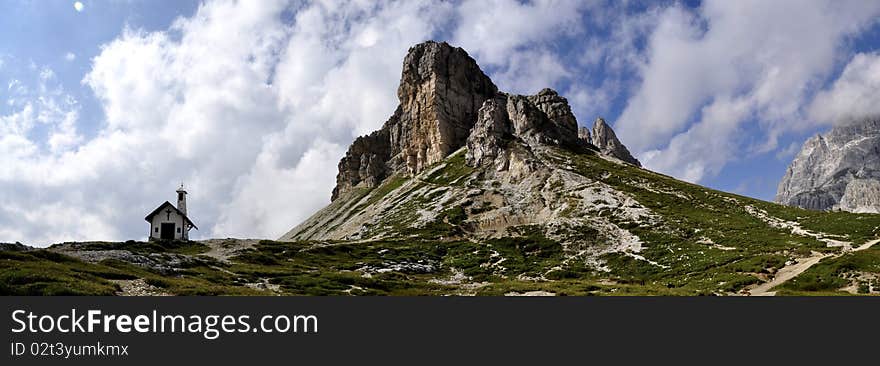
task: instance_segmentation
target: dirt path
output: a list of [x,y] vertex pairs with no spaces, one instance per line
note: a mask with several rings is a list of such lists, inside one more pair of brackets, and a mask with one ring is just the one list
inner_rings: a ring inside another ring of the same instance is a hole
[[765,282],[749,291],[750,296],[774,296],[776,292],[769,290],[799,275],[823,259],[832,256],[832,254],[824,254],[813,252],[812,256],[798,259],[796,263],[781,268],[776,274],[772,280]]
[[207,245],[211,250],[202,254],[219,260],[224,261],[235,255],[240,251],[253,247],[259,243],[259,239],[209,239],[205,240],[201,240],[200,243]]
[[770,290],[775,287],[782,284],[799,275],[823,259],[831,257],[838,257],[846,253],[865,250],[880,242],[880,239],[875,239],[864,244],[854,249],[848,250],[844,249],[842,252],[835,254],[825,254],[814,252],[812,256],[798,259],[796,263],[784,267],[779,270],[772,280],[766,282],[752,289],[748,290],[749,295],[754,296],[775,296],[776,292]]

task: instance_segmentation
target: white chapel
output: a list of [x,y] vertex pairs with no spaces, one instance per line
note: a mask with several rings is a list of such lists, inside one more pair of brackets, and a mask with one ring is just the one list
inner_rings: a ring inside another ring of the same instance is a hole
[[187,193],[182,184],[177,190],[177,206],[172,205],[170,202],[166,201],[146,216],[145,220],[150,223],[150,240],[189,240],[188,232],[193,228],[198,229],[187,215],[186,198]]

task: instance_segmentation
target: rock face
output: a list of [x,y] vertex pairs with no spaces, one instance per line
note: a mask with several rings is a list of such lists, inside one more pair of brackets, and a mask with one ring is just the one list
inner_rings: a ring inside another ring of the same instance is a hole
[[588,148],[588,143],[578,137],[577,122],[565,98],[550,89],[543,89],[537,95],[527,96],[499,93],[493,98],[486,101],[479,111],[477,121],[467,140],[466,162],[469,166],[476,167],[491,162],[497,171],[507,170],[510,160],[510,152],[508,148],[513,141],[519,142],[532,149],[547,145],[578,149]]
[[[332,203],[282,236],[282,240],[355,240],[401,236],[408,231],[445,225],[450,216],[461,220],[460,208],[467,206],[474,223],[467,231],[475,237],[502,235],[510,228],[532,225],[561,225],[570,229],[553,228],[558,235],[583,235],[579,227],[606,233],[610,238],[603,243],[620,248],[636,248],[639,242],[607,221],[611,218],[596,218],[593,211],[609,205],[624,207],[629,219],[651,215],[625,194],[573,172],[575,156],[591,156],[615,167],[639,165],[602,119],[598,120],[592,129],[580,128],[567,100],[552,89],[544,89],[533,95],[517,95],[500,92],[466,52],[445,43],[425,42],[411,48],[405,59],[398,95],[401,104],[380,130],[356,139],[341,161]],[[575,204],[573,200],[581,196],[589,198],[584,203]]]
[[441,160],[454,151],[463,146],[476,120],[478,110],[485,100],[495,96],[497,88],[465,51],[447,44],[428,41],[412,47],[405,58],[398,93],[400,104],[395,112],[380,130],[368,136],[358,138],[340,162],[336,188],[333,193],[333,199],[361,183],[372,188],[385,177],[397,173],[402,173],[410,176]]
[[590,129],[587,127],[579,127],[578,132],[578,138],[590,144],[592,144],[592,140],[590,132]]
[[880,208],[880,118],[868,118],[842,123],[827,133],[816,136],[806,141],[802,149],[788,168],[778,187],[776,202],[783,204],[816,210],[842,210],[856,212],[878,212]]
[[595,120],[592,130],[592,144],[599,148],[602,153],[608,155],[615,157],[626,162],[640,167],[641,165],[639,161],[633,157],[626,147],[622,144],[610,126],[607,125],[604,119],[600,117]]
[[[338,165],[337,183],[332,196],[333,200],[357,186],[370,188],[378,186],[385,178],[396,174],[411,177],[445,158],[468,143],[468,161],[478,165],[486,158],[494,160],[511,136],[531,144],[543,144],[571,147],[588,147],[594,144],[604,153],[635,165],[641,165],[619,141],[612,130],[600,119],[593,127],[594,138],[590,138],[590,130],[580,129],[566,99],[551,89],[543,89],[535,95],[527,96],[500,93],[493,83],[465,51],[447,44],[428,41],[412,47],[405,58],[398,93],[400,105],[379,131],[356,139]],[[498,162],[503,169],[505,164],[503,160]],[[479,119],[480,126],[475,128]]]

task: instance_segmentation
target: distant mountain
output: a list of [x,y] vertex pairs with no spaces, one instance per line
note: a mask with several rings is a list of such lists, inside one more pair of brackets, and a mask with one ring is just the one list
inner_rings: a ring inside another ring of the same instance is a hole
[[875,213],[880,212],[880,118],[875,117],[845,122],[833,128],[830,132],[818,135],[806,141],[802,149],[792,162],[779,185],[775,202],[815,210],[838,210]]

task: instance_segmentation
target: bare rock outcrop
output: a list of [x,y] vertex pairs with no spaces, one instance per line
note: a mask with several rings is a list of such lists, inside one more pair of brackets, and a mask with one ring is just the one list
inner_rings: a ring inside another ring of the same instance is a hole
[[[362,182],[367,186],[374,187],[389,174],[386,164],[389,160],[391,151],[388,130],[383,128],[365,136],[358,137],[352,144],[338,165],[337,184],[333,191],[333,198],[337,197],[340,193]],[[392,119],[398,115],[396,113]]]
[[783,204],[816,210],[841,210],[857,212],[877,212],[880,208],[880,118],[865,118],[841,123],[830,131],[813,137],[806,141],[801,151],[792,161],[778,187],[776,202]]
[[412,47],[405,58],[398,93],[400,104],[396,111],[380,130],[368,136],[358,138],[340,163],[333,199],[359,184],[372,187],[389,175],[399,173],[410,176],[441,160],[464,145],[477,117],[477,113],[484,101],[496,95],[498,89],[464,50],[447,44],[428,41]]
[[600,117],[594,123],[592,130],[592,144],[596,146],[603,154],[615,157],[625,162],[641,167],[640,161],[633,157],[627,148],[619,140],[611,127],[607,125],[604,119]]
[[578,132],[578,138],[585,142],[589,144],[592,144],[592,140],[590,130],[590,128],[586,127],[579,127]]
[[471,131],[467,143],[466,163],[471,166],[478,166],[488,161],[493,162],[499,171],[506,169],[509,162],[503,151],[514,139],[533,148],[545,145],[568,147],[585,147],[589,144],[578,137],[577,119],[573,115],[566,99],[550,89],[543,89],[538,94],[530,96],[512,95],[501,93],[485,102],[479,112],[477,122]]
[[651,215],[629,197],[577,172],[579,159],[594,160],[600,166],[616,166],[626,170],[638,164],[603,120],[592,129],[580,129],[567,99],[547,87],[532,95],[501,93],[464,51],[444,43],[427,42],[412,47],[405,59],[398,94],[400,105],[380,130],[356,140],[341,161],[332,202],[282,236],[280,240],[364,240],[372,238],[408,237],[440,232],[450,238],[462,235],[480,238],[511,234],[506,230],[534,225],[545,226],[552,237],[579,237],[577,246],[583,244],[583,229],[603,237],[600,246],[610,245],[614,250],[638,250],[640,241],[605,218],[595,218],[593,210],[608,206],[623,207],[628,220],[640,220]]
[[[511,124],[507,110],[508,99],[506,95],[500,94],[494,98],[486,100],[479,111],[477,122],[473,128],[467,141],[466,163],[470,166],[477,166],[489,162],[493,162],[502,155],[503,150],[512,137]],[[508,166],[503,160],[499,160],[497,170],[505,170]]]

